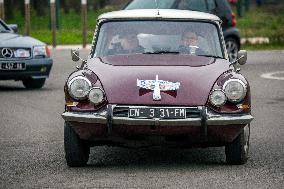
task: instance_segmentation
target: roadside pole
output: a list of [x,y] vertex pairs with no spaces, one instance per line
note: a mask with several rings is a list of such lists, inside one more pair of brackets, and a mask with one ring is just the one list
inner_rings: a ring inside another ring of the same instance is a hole
[[25,0],[25,33],[28,37],[30,34],[30,27],[31,25],[30,22],[31,24],[30,19],[30,0]]
[[242,17],[242,12],[243,0],[238,0],[237,3],[237,13],[238,17]]
[[50,11],[51,21],[52,37],[52,45],[54,49],[56,46],[56,17],[55,12],[56,14],[55,9],[55,0],[50,0]]
[[250,7],[250,0],[245,0],[245,10],[248,11],[249,11]]
[[4,5],[4,0],[0,0],[0,18],[3,20],[5,20],[5,16]]
[[87,40],[87,0],[81,0],[81,15],[82,13],[81,17],[82,21],[81,20],[82,26],[82,38],[83,48],[86,48]]

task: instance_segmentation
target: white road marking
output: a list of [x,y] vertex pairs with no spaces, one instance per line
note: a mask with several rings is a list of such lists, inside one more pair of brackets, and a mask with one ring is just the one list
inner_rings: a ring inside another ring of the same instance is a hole
[[262,78],[270,79],[279,80],[284,80],[284,76],[282,77],[278,77],[277,74],[284,74],[284,71],[277,71],[279,72],[274,72],[266,73],[261,75]]

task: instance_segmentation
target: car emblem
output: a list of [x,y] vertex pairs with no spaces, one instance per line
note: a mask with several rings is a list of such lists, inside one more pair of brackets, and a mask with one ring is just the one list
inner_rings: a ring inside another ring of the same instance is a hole
[[153,92],[153,100],[157,101],[161,100],[161,91],[174,91],[178,90],[180,86],[180,82],[172,82],[160,80],[158,79],[158,75],[156,75],[156,79],[154,80],[141,80],[137,79],[137,86],[144,89],[152,90]]
[[11,49],[7,48],[3,48],[1,52],[3,57],[6,58],[12,58],[13,54],[13,51]]

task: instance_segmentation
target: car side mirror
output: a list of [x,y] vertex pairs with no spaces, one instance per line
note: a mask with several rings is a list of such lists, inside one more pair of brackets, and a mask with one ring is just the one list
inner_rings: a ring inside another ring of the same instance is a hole
[[238,53],[237,60],[238,58],[238,62],[241,66],[242,65],[246,64],[247,60],[247,51],[245,50],[240,50]]
[[76,62],[80,60],[79,53],[79,51],[77,50],[71,49],[71,53],[72,61]]
[[7,26],[15,32],[13,33],[17,33],[18,31],[18,25],[16,24],[10,24]]

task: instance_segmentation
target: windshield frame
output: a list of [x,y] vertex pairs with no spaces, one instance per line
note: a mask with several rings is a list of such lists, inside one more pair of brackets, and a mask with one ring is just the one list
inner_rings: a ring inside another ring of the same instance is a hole
[[215,21],[207,20],[199,19],[201,20],[191,19],[183,19],[171,18],[163,19],[165,18],[157,19],[152,18],[148,19],[143,18],[139,19],[135,18],[136,19],[130,19],[132,18],[127,19],[123,18],[124,19],[118,18],[114,18],[112,19],[106,19],[98,20],[97,23],[96,29],[94,35],[92,45],[89,56],[92,60],[92,58],[98,58],[93,56],[95,56],[95,54],[96,50],[101,28],[103,24],[110,22],[120,22],[143,21],[163,21],[168,22],[166,21],[173,22],[190,22],[209,23],[215,25],[217,30],[218,36],[219,41],[223,59],[227,59],[227,55],[226,55],[224,38],[222,30],[219,22]]
[[[5,30],[6,31],[12,32],[11,31],[11,30],[5,23],[5,22],[0,19],[0,24]],[[0,31],[1,31],[1,30],[0,29]]]

